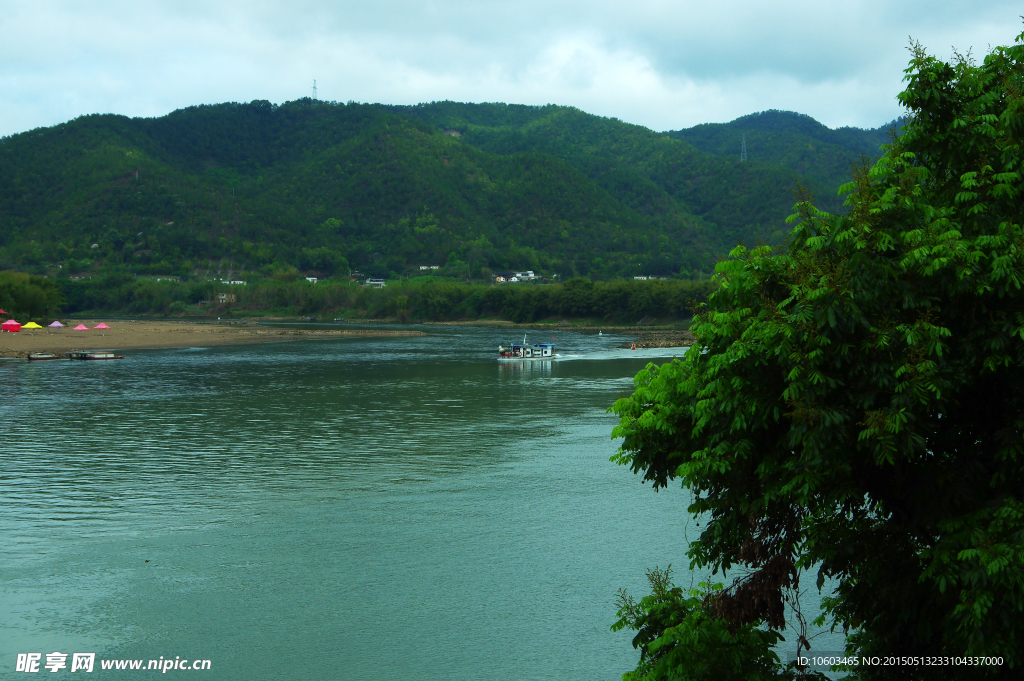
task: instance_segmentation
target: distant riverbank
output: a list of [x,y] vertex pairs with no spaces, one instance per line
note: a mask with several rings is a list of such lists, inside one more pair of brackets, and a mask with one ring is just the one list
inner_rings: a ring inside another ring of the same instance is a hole
[[[644,330],[635,341],[635,346],[642,349],[651,348],[688,347],[693,345],[694,340],[690,331],[678,330]],[[632,343],[622,346],[625,347],[630,347]]]
[[423,331],[376,329],[295,329],[270,327],[253,323],[215,323],[188,321],[116,321],[108,322],[112,328],[104,330],[92,329],[99,321],[83,321],[91,330],[75,332],[70,329],[42,329],[0,334],[0,357],[25,357],[34,352],[62,353],[76,351],[142,349],[223,345],[235,345],[292,340],[350,337],[404,337],[425,335]]
[[607,332],[630,337],[621,347],[652,348],[690,347],[694,341],[691,331],[675,327],[599,324],[587,321],[538,322],[526,324],[518,324],[503,320],[478,320],[462,322],[433,322],[432,324],[447,326],[482,326],[513,329],[527,329],[535,331],[548,331]]

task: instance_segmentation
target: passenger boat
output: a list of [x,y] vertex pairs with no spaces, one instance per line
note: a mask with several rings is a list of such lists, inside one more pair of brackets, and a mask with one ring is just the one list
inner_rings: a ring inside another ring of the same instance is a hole
[[28,361],[35,361],[52,360],[61,359],[61,356],[53,353],[31,353],[28,357]]
[[83,360],[105,360],[124,359],[125,355],[117,355],[112,352],[76,352],[70,354],[70,359]]
[[520,360],[539,360],[544,359],[551,360],[554,356],[554,343],[540,343],[528,346],[525,336],[522,343],[510,343],[508,347],[503,346],[499,346],[499,361]]

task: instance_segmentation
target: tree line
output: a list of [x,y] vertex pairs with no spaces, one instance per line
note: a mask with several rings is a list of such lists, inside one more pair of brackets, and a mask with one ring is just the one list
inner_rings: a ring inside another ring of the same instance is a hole
[[[265,279],[242,286],[231,286],[209,281],[159,281],[123,273],[90,280],[57,279],[65,303],[62,311],[70,313],[97,312],[156,315],[206,314],[219,316],[274,313],[279,315],[387,319],[409,322],[496,319],[523,323],[552,318],[590,319],[633,324],[644,319],[664,321],[689,319],[695,306],[706,301],[713,288],[711,281],[659,280],[640,281],[622,280],[594,282],[577,277],[562,284],[538,285],[489,285],[427,280],[393,283],[381,289],[364,286],[356,282],[312,282]],[[219,304],[217,296],[224,292],[233,297],[231,302]]]

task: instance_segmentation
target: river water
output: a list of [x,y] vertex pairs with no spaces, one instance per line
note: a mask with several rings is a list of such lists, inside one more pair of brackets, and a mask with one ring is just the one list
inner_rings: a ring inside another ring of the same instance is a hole
[[675,488],[655,494],[627,470],[608,461],[615,450],[607,406],[631,390],[631,378],[648,361],[663,361],[681,350],[619,350],[620,337],[559,333],[557,360],[504,366],[493,359],[502,330],[431,328],[423,338],[306,341],[242,347],[139,351],[119,362],[0,362],[2,455],[0,472],[0,677],[7,678],[19,653],[96,652],[95,678],[151,678],[153,672],[101,671],[100,659],[209,659],[210,670],[166,672],[205,679],[407,679],[448,681],[617,679],[637,662],[628,632],[611,633],[618,588],[645,595],[647,568],[674,564],[678,584],[690,585],[685,558],[687,539],[700,531],[687,522],[685,492]]

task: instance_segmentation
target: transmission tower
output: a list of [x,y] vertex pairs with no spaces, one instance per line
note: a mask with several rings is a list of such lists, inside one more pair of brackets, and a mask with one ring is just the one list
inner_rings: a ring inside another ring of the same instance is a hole
[[743,135],[741,150],[740,159],[741,162],[747,162],[747,154],[745,142],[745,132]]
[[317,100],[317,90],[316,81],[314,78],[314,83],[312,89],[312,98],[313,100]]

